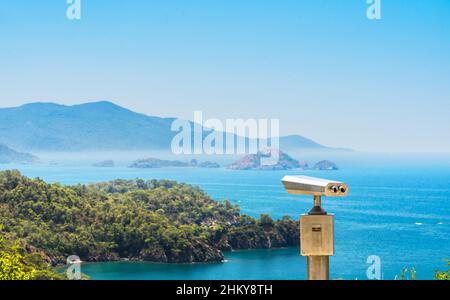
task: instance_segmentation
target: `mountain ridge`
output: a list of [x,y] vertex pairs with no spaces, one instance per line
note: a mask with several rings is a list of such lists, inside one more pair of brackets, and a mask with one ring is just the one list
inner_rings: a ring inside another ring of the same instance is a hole
[[39,162],[39,158],[31,154],[27,153],[18,152],[5,145],[0,143],[0,164],[18,163],[21,164],[30,164],[34,163]]
[[[170,150],[172,138],[178,133],[171,131],[171,124],[177,118],[166,118],[155,116],[151,116],[133,111],[106,100],[72,105],[65,105],[52,102],[32,102],[16,107],[0,108],[0,143],[21,151],[62,151],[125,150]],[[324,146],[300,135],[280,136],[280,148],[284,150],[295,149],[336,150],[341,149]]]

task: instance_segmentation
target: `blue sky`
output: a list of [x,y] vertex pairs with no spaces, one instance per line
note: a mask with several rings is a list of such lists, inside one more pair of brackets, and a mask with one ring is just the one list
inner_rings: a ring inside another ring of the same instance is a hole
[[205,118],[280,118],[281,134],[302,134],[326,145],[348,147],[366,151],[389,152],[450,152],[450,0],[382,0],[382,20],[374,21],[366,18],[366,0],[201,0],[133,0],[127,1],[105,0],[82,0],[82,17],[80,21],[69,21],[66,17],[66,0],[0,0],[0,107],[8,107],[36,101],[48,101],[71,104],[107,99],[136,111],[151,115],[170,116],[192,119],[194,110],[203,110]]

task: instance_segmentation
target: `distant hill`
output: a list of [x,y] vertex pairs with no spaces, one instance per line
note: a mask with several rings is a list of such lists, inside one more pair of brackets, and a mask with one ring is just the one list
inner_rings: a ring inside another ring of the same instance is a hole
[[339,169],[336,164],[332,162],[327,160],[323,160],[315,164],[313,168],[315,170],[337,170]]
[[38,158],[32,155],[31,154],[18,152],[4,145],[0,144],[0,164],[19,163],[28,164],[38,162],[39,160]]
[[109,102],[105,101],[71,106],[66,106],[50,103],[33,103],[14,108],[0,109],[0,142],[15,148],[24,150],[55,151],[104,150],[111,150],[144,149],[148,148],[157,149],[167,149],[172,137],[170,126],[173,120],[155,117],[151,117],[133,112]]
[[[105,150],[170,150],[171,140],[176,133],[171,131],[171,124],[176,119],[149,116],[131,111],[107,101],[103,101],[71,106],[67,106],[51,103],[32,103],[17,107],[0,109],[0,142],[16,149],[24,151],[81,151],[90,150],[94,151]],[[311,140],[298,135],[280,137],[280,149],[302,149],[327,150],[334,149],[319,144]]]

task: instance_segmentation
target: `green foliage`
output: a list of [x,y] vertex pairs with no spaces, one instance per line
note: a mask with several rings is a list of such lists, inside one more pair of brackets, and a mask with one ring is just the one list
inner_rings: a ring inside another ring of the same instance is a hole
[[[446,271],[442,271],[436,270],[435,273],[434,279],[439,280],[450,280],[450,260],[446,259],[447,265],[447,269]],[[407,268],[403,268],[402,273],[400,277],[395,279],[403,280],[407,280],[411,279],[412,280],[416,280],[416,270],[412,267],[409,271],[411,277],[409,279],[408,274],[408,270]]]
[[235,225],[229,228],[227,237],[230,246],[234,249],[247,249],[266,248],[290,246],[298,244],[299,240],[299,225],[297,221],[293,221],[287,215],[278,221],[274,221],[267,215],[262,214],[260,220],[256,220],[246,215],[241,216]]
[[450,260],[447,259],[447,269],[446,271],[442,271],[436,270],[434,278],[437,280],[450,280]]
[[91,185],[63,186],[59,184],[49,184],[39,179],[30,179],[23,176],[17,171],[0,171],[0,223],[4,225],[4,231],[15,240],[19,240],[25,245],[29,253],[41,253],[53,265],[65,263],[66,257],[76,254],[84,261],[107,261],[125,258],[164,262],[218,261],[224,258],[220,250],[235,248],[261,248],[293,245],[298,242],[298,223],[287,218],[277,221],[264,214],[259,221],[247,216],[240,216],[238,206],[233,205],[228,201],[216,202],[200,189],[189,185],[166,180],[119,180]]
[[275,223],[272,218],[268,215],[266,214],[262,214],[260,218],[260,223],[263,228],[268,229],[273,228],[275,224]]
[[42,256],[36,253],[32,254],[27,253],[24,249],[20,247],[20,243],[17,241],[10,241],[2,231],[3,226],[0,226],[0,280],[30,280],[34,279],[38,280],[43,279],[43,280],[50,279],[62,279],[62,276],[54,272],[49,265],[44,262]]
[[[0,280],[29,280],[34,278],[36,273],[36,269],[30,268],[24,264],[24,258],[21,254],[17,245],[10,246],[5,240],[4,236],[0,234]],[[3,226],[0,226],[0,231],[1,231]]]
[[[401,277],[397,277],[396,275],[396,280],[416,280],[416,272],[415,268],[411,268],[408,270],[408,268],[404,267],[400,276]],[[409,271],[410,277],[408,277],[408,273]]]
[[36,270],[32,268],[28,268],[23,262],[23,256],[19,253],[17,248],[11,248],[8,250],[0,250],[0,280],[27,280],[34,279],[36,274]]

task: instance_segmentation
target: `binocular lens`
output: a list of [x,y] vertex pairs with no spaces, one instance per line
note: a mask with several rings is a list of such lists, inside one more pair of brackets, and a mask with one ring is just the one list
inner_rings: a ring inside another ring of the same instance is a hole
[[331,190],[333,193],[337,193],[339,192],[344,193],[346,192],[346,188],[343,186],[338,186],[340,187],[334,186],[333,187],[332,185]]

